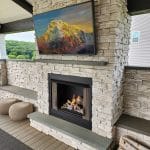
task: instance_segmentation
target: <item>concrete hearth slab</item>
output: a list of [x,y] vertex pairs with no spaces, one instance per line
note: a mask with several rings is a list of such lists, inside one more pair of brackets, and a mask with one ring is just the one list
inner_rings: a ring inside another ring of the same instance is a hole
[[33,121],[35,121],[41,124],[45,125],[45,126],[58,131],[67,135],[76,140],[80,140],[81,142],[86,144],[92,147],[97,150],[107,150],[110,146],[112,142],[112,139],[109,139],[96,134],[89,130],[71,123],[61,119],[54,117],[50,115],[43,114],[38,112],[35,112],[27,116]]

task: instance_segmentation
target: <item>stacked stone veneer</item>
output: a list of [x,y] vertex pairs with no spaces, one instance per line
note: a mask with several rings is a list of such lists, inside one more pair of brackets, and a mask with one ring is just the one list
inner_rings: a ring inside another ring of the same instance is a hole
[[8,84],[11,85],[12,85],[28,89],[35,91],[38,91],[38,83],[37,85],[39,78],[39,74],[41,74],[40,69],[39,71],[35,63],[31,61],[25,62],[27,61],[8,61],[7,64],[7,68]]
[[[113,125],[119,117],[122,112],[123,99],[122,96],[122,83],[123,77],[124,67],[127,63],[127,58],[129,39],[130,19],[127,14],[126,1],[124,0],[95,0],[95,22],[97,50],[97,54],[93,56],[82,56],[47,55],[39,55],[38,53],[38,58],[43,59],[57,59],[62,60],[89,61],[107,61],[109,64],[105,66],[95,66],[91,65],[89,66],[80,64],[80,65],[62,63],[62,64],[48,62],[29,62],[9,61],[7,62],[8,72],[8,80],[9,84],[18,86],[34,90],[38,92],[38,108],[40,112],[48,114],[49,110],[48,87],[48,73],[53,73],[65,75],[71,75],[75,76],[88,77],[92,78],[93,83],[92,88],[92,131],[100,135],[108,137],[112,137],[112,133]],[[84,0],[34,0],[33,3],[34,14],[37,14],[51,10],[60,8],[79,3],[86,1]],[[37,126],[36,125],[35,121],[33,126]]]
[[128,67],[125,71],[125,75],[124,92],[124,109],[125,113],[130,115],[142,118],[149,120],[150,120],[150,70],[149,68],[145,68]]
[[0,86],[8,84],[7,83],[7,70],[6,61],[2,60],[0,60]]

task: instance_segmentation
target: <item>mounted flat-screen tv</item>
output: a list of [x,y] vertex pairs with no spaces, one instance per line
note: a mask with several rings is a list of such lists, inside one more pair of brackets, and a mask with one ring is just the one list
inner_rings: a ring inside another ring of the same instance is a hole
[[80,4],[74,5],[59,9],[36,15],[33,17],[34,23],[35,32],[39,51],[40,54],[95,54],[95,37],[94,30],[93,7],[93,3],[94,2],[90,1],[89,2],[85,2]]

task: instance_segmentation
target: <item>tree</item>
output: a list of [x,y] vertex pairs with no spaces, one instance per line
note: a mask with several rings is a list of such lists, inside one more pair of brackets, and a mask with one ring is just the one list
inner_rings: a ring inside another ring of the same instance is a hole
[[35,53],[34,53],[36,49],[35,47],[35,43],[31,42],[27,42],[19,41],[8,40],[7,42],[6,40],[6,48],[7,54],[10,59],[33,59],[33,56],[35,59]]

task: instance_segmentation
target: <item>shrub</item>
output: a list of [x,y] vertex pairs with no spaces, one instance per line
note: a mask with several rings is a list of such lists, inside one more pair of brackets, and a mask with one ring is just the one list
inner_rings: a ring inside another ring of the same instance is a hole
[[8,55],[8,58],[12,59],[16,59],[16,55],[10,55],[12,54]]
[[27,59],[26,56],[27,55],[19,55],[15,58],[18,59]]
[[11,41],[6,41],[6,47],[8,58],[13,59],[30,59],[34,60],[35,58],[35,43],[31,42],[14,41],[9,40]]

